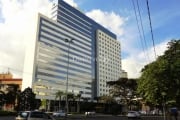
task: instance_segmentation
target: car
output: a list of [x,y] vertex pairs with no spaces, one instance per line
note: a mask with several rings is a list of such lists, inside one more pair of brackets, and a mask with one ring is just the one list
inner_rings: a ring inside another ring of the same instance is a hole
[[94,116],[95,115],[95,111],[89,111],[84,113],[86,114],[84,115],[89,116]]
[[39,111],[22,111],[18,112],[18,113],[15,119],[16,120],[56,120],[54,118],[46,113]]
[[140,112],[136,111],[128,111],[127,116],[129,118],[141,118],[141,116]]
[[145,111],[139,111],[141,115],[147,115],[147,112]]
[[61,110],[60,111],[54,112],[53,111],[53,116],[56,117],[65,117],[66,115],[65,111]]

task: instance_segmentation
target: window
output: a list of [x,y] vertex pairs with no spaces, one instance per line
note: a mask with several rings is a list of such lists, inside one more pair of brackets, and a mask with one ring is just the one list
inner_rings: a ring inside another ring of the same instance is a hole
[[19,116],[23,118],[27,118],[29,114],[28,112],[22,112],[18,113],[18,117]]
[[30,117],[33,118],[43,118],[43,113],[39,112],[31,112]]

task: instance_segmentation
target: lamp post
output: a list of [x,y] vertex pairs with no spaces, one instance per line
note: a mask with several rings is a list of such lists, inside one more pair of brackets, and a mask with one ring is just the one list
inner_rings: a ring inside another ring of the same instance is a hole
[[66,105],[65,109],[66,113],[66,117],[67,119],[67,114],[69,109],[68,100],[68,83],[69,79],[68,76],[69,72],[68,74],[69,70],[69,56],[70,48],[70,44],[73,43],[73,39],[64,39],[64,41],[68,43],[68,55],[67,68],[67,73],[66,86],[66,92],[65,90],[66,96]]
[[166,102],[165,101],[165,97],[166,93],[164,92],[162,92],[163,102],[163,112],[164,120],[166,120],[165,107]]

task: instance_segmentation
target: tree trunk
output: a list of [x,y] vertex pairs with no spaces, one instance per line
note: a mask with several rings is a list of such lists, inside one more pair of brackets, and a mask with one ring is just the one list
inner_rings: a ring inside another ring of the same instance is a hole
[[78,100],[77,103],[77,113],[81,112],[80,111],[80,105],[79,104],[80,100]]
[[59,112],[61,108],[61,96],[59,99]]

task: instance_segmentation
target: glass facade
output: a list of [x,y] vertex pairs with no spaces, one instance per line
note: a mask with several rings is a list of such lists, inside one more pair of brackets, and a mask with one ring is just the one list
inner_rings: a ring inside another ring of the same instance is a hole
[[86,36],[91,39],[91,50],[92,48],[91,54],[92,52],[91,56],[92,76],[92,96],[93,98],[97,96],[98,94],[98,81],[97,77],[98,73],[97,68],[97,56],[98,58],[97,51],[97,47],[98,47],[96,42],[97,30],[100,30],[104,32],[113,38],[116,39],[116,35],[111,32],[105,28],[101,25],[97,23],[93,20],[80,11],[69,5],[62,0],[58,0],[58,4],[56,5],[54,5],[52,15],[54,20],[55,20],[61,24],[62,24]]
[[[35,66],[35,74],[34,89],[36,93],[39,98],[45,97],[49,99],[55,99],[54,93],[59,90],[65,91],[66,86],[67,74],[68,59],[69,59],[68,78],[68,92],[73,92],[77,94],[82,91],[83,93],[83,97],[92,98],[92,67],[91,58],[92,50],[91,39],[84,35],[75,31],[64,25],[53,21],[47,18],[40,16],[39,21],[39,29],[36,49]],[[68,43],[64,41],[67,39],[73,39],[73,43]],[[69,57],[67,56],[69,51]]]
[[[99,73],[99,65],[97,61],[99,54],[97,54],[99,48],[97,42],[97,31],[101,31],[114,40],[116,40],[116,35],[111,32],[85,15],[80,11],[69,5],[62,0],[58,0],[58,4],[54,4],[52,11],[52,20],[42,15],[39,16],[38,33],[37,37],[35,54],[34,63],[34,67],[33,88],[37,95],[37,98],[53,99],[55,98],[55,94],[58,90],[65,91],[66,89],[67,71],[67,67],[69,64],[68,71],[68,92],[73,92],[77,95],[80,91],[83,97],[91,99],[91,100],[100,95],[99,90],[100,90],[99,85]],[[68,43],[64,40],[73,40],[73,43]]]

